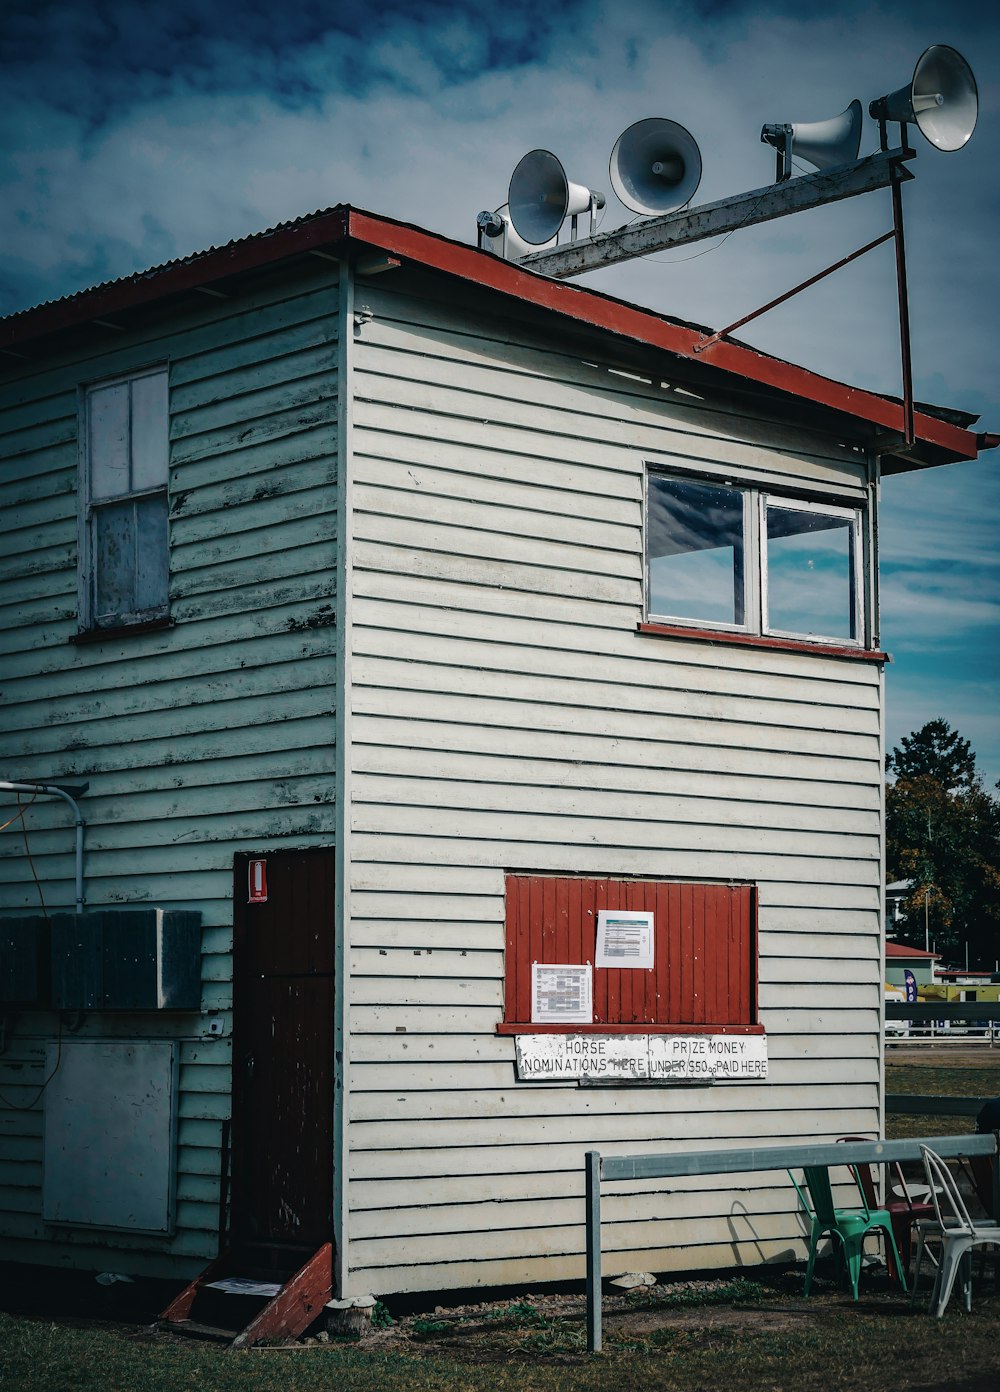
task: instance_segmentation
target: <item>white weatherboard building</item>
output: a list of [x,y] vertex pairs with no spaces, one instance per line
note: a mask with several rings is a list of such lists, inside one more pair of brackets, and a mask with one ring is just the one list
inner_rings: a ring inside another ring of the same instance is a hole
[[[583,1152],[659,1152],[828,1139],[881,1130],[883,660],[878,637],[875,513],[880,475],[971,458],[998,439],[970,433],[971,416],[920,408],[913,450],[900,453],[901,406],[724,340],[696,354],[706,332],[399,223],[343,206],[0,321],[0,527],[4,531],[2,780],[68,787],[84,819],[83,914],[75,914],[73,819],[61,798],[21,793],[30,859],[16,823],[1,837],[4,1047],[0,1057],[0,1226],[9,1260],[192,1277],[224,1247],[328,1253],[319,1287],[346,1295],[539,1282],[583,1276]],[[604,1201],[605,1269],[666,1271],[758,1262],[804,1251],[793,1191],[782,1174],[691,1181],[669,1196],[641,1183]]]

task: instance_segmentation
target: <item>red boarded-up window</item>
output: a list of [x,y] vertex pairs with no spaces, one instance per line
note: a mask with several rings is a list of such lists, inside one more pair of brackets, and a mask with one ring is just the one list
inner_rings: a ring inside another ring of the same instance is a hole
[[[510,874],[506,878],[506,1009],[500,1033],[540,1031],[594,1032],[757,1031],[756,897],[753,885],[709,884]],[[653,968],[593,968],[593,1024],[532,1024],[532,964],[579,964],[594,963],[599,910],[641,910],[653,914]]]

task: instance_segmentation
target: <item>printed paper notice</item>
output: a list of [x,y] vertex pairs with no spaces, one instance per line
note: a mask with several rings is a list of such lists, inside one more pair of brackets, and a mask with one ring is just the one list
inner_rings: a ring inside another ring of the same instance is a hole
[[654,917],[653,912],[616,910],[598,911],[598,918],[595,966],[599,967],[652,969],[654,965]]
[[556,1024],[567,1023],[593,1023],[592,969],[590,964],[550,964],[532,963],[532,1022]]
[[246,1295],[271,1299],[281,1291],[281,1284],[263,1281],[245,1277],[231,1277],[218,1280],[207,1284],[209,1288],[218,1290],[227,1294]]

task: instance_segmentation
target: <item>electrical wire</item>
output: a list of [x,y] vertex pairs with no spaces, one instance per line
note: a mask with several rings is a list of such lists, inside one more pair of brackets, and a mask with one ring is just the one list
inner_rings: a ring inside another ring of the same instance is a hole
[[718,250],[739,230],[744,226],[760,205],[766,193],[770,192],[769,188],[750,208],[741,222],[731,229],[714,245],[690,256],[671,258],[656,257],[651,255],[643,258],[654,263],[668,265],[682,264],[702,257]]
[[[59,1069],[61,1062],[63,1031],[62,1015],[58,1014],[57,1051],[55,1062],[49,1075],[39,1086],[33,1099],[27,1105],[14,1102],[0,1090],[0,1102],[13,1111],[26,1112],[34,1110]],[[25,814],[38,796],[37,791],[26,805],[21,806],[21,792],[16,794],[19,811],[0,830],[20,819],[26,854],[38,894],[44,919],[50,923],[50,916],[46,906],[41,884],[30,848]]]
[[23,818],[25,813],[39,795],[36,791],[32,796],[31,801],[23,807],[20,804],[20,793],[17,794],[17,800],[19,809],[15,815],[0,825],[0,831],[5,830],[20,819],[23,826]]
[[[681,264],[697,259],[720,249],[734,233],[742,228],[760,205],[766,195],[773,191],[770,187],[762,191],[761,198],[757,200],[749,210],[743,220],[725,234],[721,238],[716,244],[690,256],[669,259],[650,255],[645,256],[641,259],[658,264],[670,265]],[[815,170],[810,171],[793,157],[793,164],[800,173],[815,173]],[[642,218],[635,218],[632,222],[641,222]]]
[[[21,829],[25,847],[25,851],[39,897],[43,915],[47,920],[49,917],[40,881],[31,852],[28,838],[27,825],[23,814],[27,811],[30,804],[21,809]],[[18,793],[17,797],[19,808],[22,794]],[[32,796],[32,802],[37,797],[37,793]]]
[[57,1040],[57,1052],[55,1062],[49,1076],[39,1085],[35,1096],[28,1104],[21,1104],[12,1101],[0,1090],[0,1101],[11,1110],[21,1112],[34,1111],[46,1090],[58,1071],[61,1063],[63,1028],[61,1013],[58,1017]]

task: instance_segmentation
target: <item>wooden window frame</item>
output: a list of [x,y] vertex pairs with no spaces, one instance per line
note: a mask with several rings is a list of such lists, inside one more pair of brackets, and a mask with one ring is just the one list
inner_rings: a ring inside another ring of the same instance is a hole
[[[764,1034],[758,1015],[757,887],[746,883],[721,883],[508,872],[505,879],[505,1018],[497,1027],[498,1034]],[[536,1023],[531,1020],[531,963],[578,964],[594,961],[598,910],[605,908],[646,910],[654,913],[655,945],[653,969],[593,967],[594,1019],[593,1023]],[[727,931],[725,962],[716,953],[723,921]]]
[[[758,646],[785,646],[793,642],[800,651],[835,650],[838,656],[871,652],[874,630],[869,603],[868,504],[865,500],[808,496],[803,492],[779,490],[757,482],[646,462],[643,481],[643,614],[639,631],[709,636],[723,641],[730,639]],[[649,510],[651,482],[657,478],[729,487],[743,496],[743,622],[728,623],[666,614],[652,609],[650,602]],[[849,521],[851,528],[851,613],[855,637],[804,634],[768,627],[766,518],[768,506],[812,512]]]
[[[72,638],[77,642],[113,637],[170,626],[169,607],[169,364],[158,362],[81,385],[79,396],[79,469],[78,598],[79,630]],[[114,386],[127,386],[129,390],[129,434],[128,451],[130,474],[132,465],[132,383],[159,375],[164,376],[167,395],[167,411],[164,427],[166,433],[167,465],[162,483],[144,487],[130,487],[118,495],[94,499],[91,433],[91,401],[97,391]],[[167,515],[164,563],[167,581],[162,602],[141,610],[98,616],[96,537],[96,518],[102,510],[132,502],[137,508],[161,499],[166,503]]]

